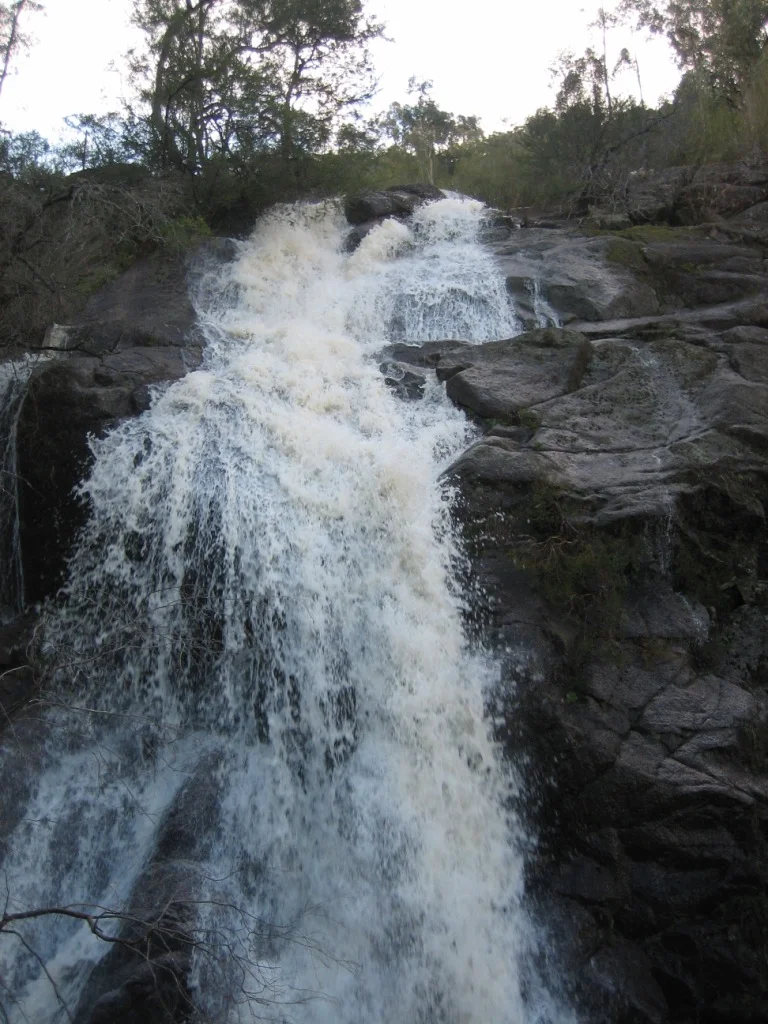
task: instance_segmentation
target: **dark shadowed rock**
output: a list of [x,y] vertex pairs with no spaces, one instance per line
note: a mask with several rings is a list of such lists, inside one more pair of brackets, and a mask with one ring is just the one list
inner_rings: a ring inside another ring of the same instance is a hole
[[201,364],[202,340],[189,292],[191,279],[233,256],[235,243],[216,239],[204,246],[194,263],[153,257],[141,261],[97,294],[90,301],[77,324],[49,331],[49,341],[63,354],[38,366],[32,375],[19,418],[17,450],[20,487],[21,540],[26,599],[36,603],[57,590],[72,541],[87,514],[73,490],[86,474],[90,464],[89,436],[101,436],[122,419],[139,414],[150,406],[152,389],[177,380]]
[[691,167],[676,167],[654,172],[638,172],[630,175],[626,193],[626,211],[634,223],[651,223],[694,224],[725,218],[744,216],[745,212],[768,199],[768,168],[763,164],[728,164],[722,163]]
[[638,171],[630,176],[627,188],[626,201],[627,212],[633,223],[659,223],[666,222],[677,223],[677,211],[680,204],[683,190],[690,183],[693,173],[691,168],[679,167],[656,172]]
[[[746,234],[687,234],[592,241],[562,231],[524,251],[510,242],[494,247],[505,269],[516,260],[513,295],[537,272],[548,300],[564,317],[569,295],[591,303],[550,350],[520,338],[474,346],[442,346],[407,359],[434,367],[455,402],[495,423],[456,460],[448,475],[457,483],[477,591],[486,596],[473,609],[502,660],[502,680],[491,702],[499,737],[519,764],[521,744],[531,757],[527,789],[536,796],[528,810],[541,834],[540,854],[531,865],[529,888],[553,934],[558,976],[583,1019],[608,1024],[755,1023],[764,1016],[768,946],[768,739],[768,547],[765,525],[768,508],[768,287],[761,250]],[[622,282],[637,277],[658,299],[656,312],[618,316]],[[561,245],[574,280],[563,294],[548,289],[544,265],[561,260]],[[586,341],[590,344],[577,374],[568,369]]]
[[412,344],[400,343],[387,346],[379,353],[382,358],[390,359],[413,366],[435,369],[442,358],[447,352],[455,353],[461,351],[469,352],[475,348],[468,343],[454,340],[446,340],[444,341],[433,341],[420,344]]
[[203,343],[190,293],[190,283],[213,265],[233,259],[238,244],[228,239],[213,239],[204,244],[191,258],[173,257],[156,254],[140,260],[114,281],[108,284],[93,296],[73,325],[64,329],[57,342],[58,347],[98,356],[108,352],[136,347],[178,347],[189,351],[200,350]]
[[171,805],[160,825],[151,860],[132,892],[120,932],[121,943],[105,948],[105,955],[92,971],[80,1000],[77,1017],[92,1024],[147,1022],[151,1024],[174,1024],[188,1019],[193,1008],[189,980],[193,944],[203,956],[212,954],[212,947],[201,948],[197,922],[204,878],[200,863],[213,843],[218,817],[219,790],[216,769],[220,757],[204,756]]
[[382,191],[373,191],[350,197],[346,200],[344,210],[348,222],[352,225],[360,225],[370,221],[375,221],[394,216],[409,216],[420,204],[444,198],[444,193],[434,186],[426,184],[409,184],[390,188]]
[[381,364],[380,371],[384,376],[385,382],[390,389],[400,398],[406,400],[417,400],[423,397],[426,381],[426,377],[414,368],[406,363],[391,360]]
[[191,358],[182,347],[164,348],[128,348],[100,357],[74,355],[40,365],[30,380],[18,424],[18,459],[21,544],[26,600],[38,602],[59,587],[70,545],[87,512],[73,491],[77,483],[84,478],[90,465],[91,455],[88,437],[101,435],[120,420],[147,409],[149,387],[182,378],[190,368]]
[[194,1008],[187,980],[191,967],[191,959],[188,954],[168,953],[155,958],[150,962],[138,963],[134,970],[115,988],[103,994],[95,1004],[86,1018],[87,1024],[178,1024],[189,1019]]
[[27,650],[32,642],[36,620],[33,613],[27,612],[10,622],[0,627],[0,737],[13,717],[36,693],[37,687],[27,654]]
[[749,222],[768,225],[768,201],[761,201],[740,213],[740,219]]

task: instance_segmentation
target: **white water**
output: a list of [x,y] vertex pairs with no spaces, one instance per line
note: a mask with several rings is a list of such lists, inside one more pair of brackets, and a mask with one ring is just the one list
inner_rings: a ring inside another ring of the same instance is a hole
[[[449,199],[418,211],[410,228],[389,220],[371,233],[352,256],[343,254],[344,225],[332,207],[295,207],[264,220],[235,263],[200,285],[200,313],[210,341],[205,366],[156,396],[152,409],[94,444],[96,463],[85,489],[94,511],[72,562],[67,606],[48,615],[47,647],[75,709],[51,711],[47,764],[4,858],[12,911],[48,904],[134,905],[160,871],[171,877],[174,897],[192,894],[195,936],[204,944],[195,961],[196,997],[211,1021],[289,1020],[311,1024],[513,1024],[542,1019],[543,1010],[524,1006],[519,969],[530,939],[522,909],[518,827],[507,811],[514,782],[489,736],[483,700],[494,666],[463,639],[460,596],[451,582],[459,556],[449,526],[450,496],[437,483],[441,470],[467,441],[467,424],[432,383],[423,402],[400,403],[387,389],[371,356],[389,340],[508,337],[519,329],[501,278],[475,238],[483,217],[480,204]],[[0,970],[16,1001],[10,1019],[57,1023],[76,1007],[104,946],[75,921],[46,919],[23,932],[46,964],[46,973],[17,947]],[[167,825],[186,793],[187,831]]]

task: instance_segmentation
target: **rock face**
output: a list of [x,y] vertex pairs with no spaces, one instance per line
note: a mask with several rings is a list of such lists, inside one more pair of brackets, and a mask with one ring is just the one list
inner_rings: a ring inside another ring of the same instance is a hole
[[764,246],[768,240],[752,227],[720,224],[692,228],[648,227],[586,237],[571,229],[558,231],[526,230],[491,245],[507,277],[507,285],[527,326],[536,326],[543,312],[567,325],[674,315],[687,321],[730,317],[730,326],[747,323],[768,324]]
[[660,309],[659,299],[649,281],[633,272],[632,262],[643,261],[639,249],[635,252],[629,242],[631,261],[628,266],[625,258],[613,258],[615,249],[624,244],[612,236],[588,238],[565,231],[530,229],[492,245],[507,277],[507,286],[528,323],[533,326],[535,295],[532,285],[536,283],[542,296],[559,315],[563,322],[576,319],[592,321],[624,317],[636,317],[657,314]]
[[[483,607],[475,610],[504,661],[503,679],[492,701],[501,740],[517,758],[522,745],[530,754],[529,784],[538,792],[534,807],[521,808],[542,837],[528,883],[567,976],[568,995],[590,1022],[729,1022],[763,1021],[768,989],[768,630],[768,289],[762,251],[743,237],[665,232],[665,236],[579,238],[556,231],[520,255],[508,241],[494,244],[516,292],[524,260],[557,268],[569,291],[553,292],[542,272],[542,287],[568,324],[478,346],[437,343],[418,349],[396,346],[393,356],[412,365],[434,367],[454,401],[469,411],[486,430],[448,471],[462,493],[460,514]],[[581,302],[590,304],[583,320],[571,316]]]
[[678,167],[656,172],[637,172],[630,177],[625,199],[626,211],[633,223],[656,223],[693,224],[725,218],[741,217],[764,222],[764,214],[760,209],[768,200],[768,166],[762,164],[752,165],[743,163],[733,164],[721,163],[695,167]]
[[349,223],[356,226],[372,220],[380,220],[388,217],[409,215],[422,203],[444,198],[444,193],[434,186],[423,184],[412,184],[397,186],[381,191],[366,192],[348,198],[345,204],[345,215]]
[[591,1024],[745,1024],[764,1020],[768,975],[768,655],[768,282],[760,233],[745,220],[696,228],[638,228],[582,237],[572,230],[496,232],[490,241],[523,319],[566,323],[479,345],[450,341],[392,346],[385,355],[416,372],[435,375],[484,431],[448,472],[462,494],[459,513],[472,563],[473,593],[484,595],[473,615],[503,661],[502,681],[491,702],[500,740],[518,762],[521,748],[529,753],[528,788],[537,798],[519,811],[540,835],[539,855],[531,866],[528,891],[550,935],[569,998]]

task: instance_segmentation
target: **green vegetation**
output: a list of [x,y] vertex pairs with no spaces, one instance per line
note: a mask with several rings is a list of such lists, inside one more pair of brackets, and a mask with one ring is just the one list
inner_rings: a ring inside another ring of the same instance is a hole
[[642,251],[642,247],[626,238],[612,238],[607,247],[605,254],[606,259],[613,263],[626,267],[636,273],[642,274],[648,270]]
[[614,233],[620,238],[633,242],[647,244],[658,242],[689,242],[703,233],[698,226],[682,227],[663,224],[659,225],[649,225],[636,225]]
[[535,431],[539,429],[541,422],[539,415],[531,408],[518,409],[517,418],[518,424],[523,427]]
[[171,253],[176,254],[182,254],[195,248],[205,239],[211,236],[211,229],[202,217],[198,216],[183,215],[170,219],[159,228],[159,244]]

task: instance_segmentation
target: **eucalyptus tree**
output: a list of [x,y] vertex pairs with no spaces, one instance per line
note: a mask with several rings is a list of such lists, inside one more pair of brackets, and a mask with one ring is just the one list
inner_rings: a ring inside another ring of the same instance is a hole
[[699,73],[719,95],[735,106],[739,105],[768,41],[768,0],[623,0],[622,7],[625,12],[637,17],[639,25],[654,33],[666,35],[682,69]]
[[0,94],[8,76],[14,59],[20,50],[28,45],[28,40],[22,30],[22,18],[24,14],[42,10],[42,5],[34,0],[13,0],[13,2],[0,2]]
[[431,97],[432,81],[419,82],[414,78],[410,78],[407,92],[416,98],[416,102],[409,104],[392,103],[383,122],[383,128],[396,145],[415,155],[421,172],[430,184],[435,184],[435,158],[442,153],[449,154],[449,165],[455,163],[455,149],[460,146],[466,147],[481,140],[483,135],[478,118],[474,116],[455,115],[440,108]]
[[144,50],[130,54],[132,71],[148,106],[154,156],[159,165],[196,173],[215,157],[269,151],[277,153],[287,166],[298,153],[315,152],[327,145],[342,114],[371,96],[375,84],[367,45],[383,28],[365,14],[361,0],[134,0],[134,21],[147,34]]

